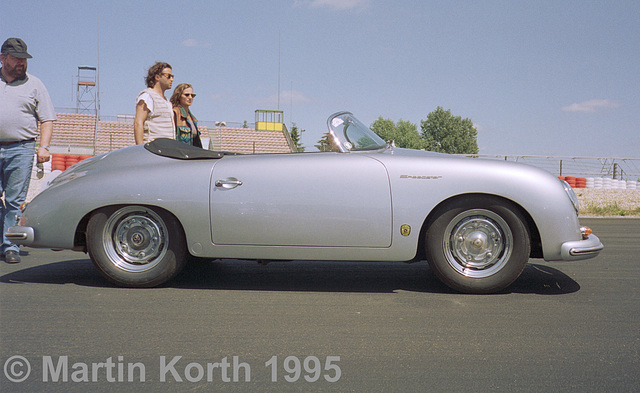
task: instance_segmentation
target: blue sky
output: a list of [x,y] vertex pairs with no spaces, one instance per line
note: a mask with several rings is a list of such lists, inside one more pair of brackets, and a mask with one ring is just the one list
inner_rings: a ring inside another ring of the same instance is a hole
[[326,118],[335,111],[350,110],[367,125],[381,117],[418,123],[439,106],[474,122],[478,130],[478,142],[481,154],[545,155],[640,158],[640,2],[635,0],[595,1],[516,1],[298,0],[266,1],[218,0],[186,1],[4,0],[0,20],[0,40],[15,36],[25,39],[34,58],[29,61],[29,72],[44,80],[57,108],[75,108],[75,80],[78,65],[100,66],[101,115],[134,114],[135,96],[144,88],[144,73],[157,59],[172,64],[177,83],[190,82],[198,95],[191,110],[203,121],[253,122],[255,109],[279,109],[284,111],[286,124],[294,122],[304,130],[303,143],[310,150],[326,129]]

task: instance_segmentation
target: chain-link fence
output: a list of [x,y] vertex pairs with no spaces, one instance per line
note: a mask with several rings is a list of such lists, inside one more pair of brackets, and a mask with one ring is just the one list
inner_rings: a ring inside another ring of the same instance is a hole
[[543,156],[509,155],[474,155],[469,157],[510,161],[524,163],[544,169],[558,176],[597,177],[608,178],[620,180],[631,180],[640,181],[640,158],[614,158],[592,157],[573,157]]

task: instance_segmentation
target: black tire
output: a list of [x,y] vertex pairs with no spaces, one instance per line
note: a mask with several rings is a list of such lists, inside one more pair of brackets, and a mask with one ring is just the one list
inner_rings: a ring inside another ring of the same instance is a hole
[[434,220],[427,229],[425,239],[425,248],[427,260],[434,273],[444,284],[457,291],[465,293],[494,293],[507,287],[519,277],[528,261],[530,253],[530,238],[523,216],[513,204],[494,197],[484,196],[476,196],[463,199],[458,199],[438,210]]
[[104,277],[117,285],[127,287],[155,287],[168,281],[181,271],[187,259],[187,252],[184,232],[178,220],[170,214],[160,209],[155,209],[143,206],[106,207],[94,213],[89,221],[87,229],[87,247],[91,260]]

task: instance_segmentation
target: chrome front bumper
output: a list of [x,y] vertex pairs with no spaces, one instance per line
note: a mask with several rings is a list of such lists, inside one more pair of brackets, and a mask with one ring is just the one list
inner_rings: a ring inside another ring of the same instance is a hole
[[567,261],[586,259],[595,257],[603,250],[604,246],[600,241],[598,237],[592,234],[582,240],[572,241],[563,243],[561,247],[561,252],[562,260],[569,260]]

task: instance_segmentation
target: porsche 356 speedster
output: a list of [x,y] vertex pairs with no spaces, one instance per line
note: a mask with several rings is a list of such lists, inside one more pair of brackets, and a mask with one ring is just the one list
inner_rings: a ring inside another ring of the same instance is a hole
[[97,268],[110,282],[127,287],[154,287],[171,280],[190,259],[317,260],[350,261],[428,261],[429,267],[440,280],[455,290],[468,293],[492,293],[506,288],[518,277],[531,257],[549,261],[586,259],[597,256],[603,247],[599,239],[579,223],[577,197],[569,185],[550,173],[531,166],[511,162],[477,159],[394,147],[377,136],[349,112],[339,112],[328,118],[328,134],[335,151],[306,153],[238,155],[200,149],[166,139],[114,151],[79,162],[58,176],[25,207],[17,225],[8,229],[7,236],[16,243],[32,247],[86,251]]

